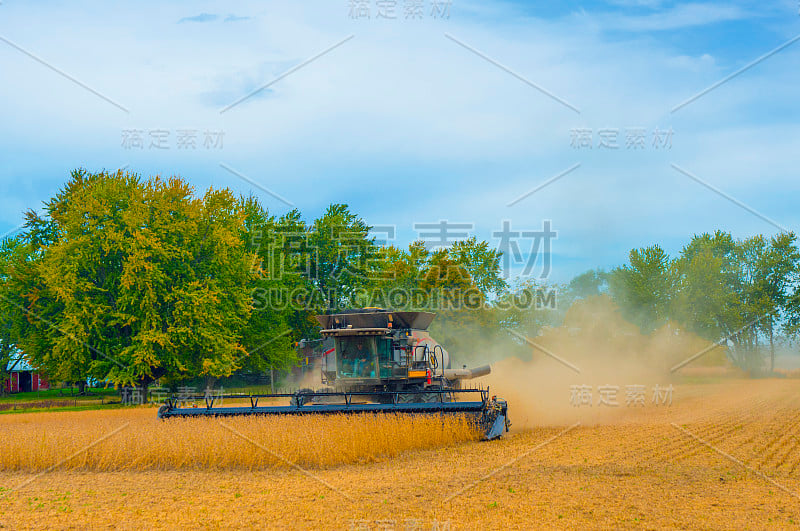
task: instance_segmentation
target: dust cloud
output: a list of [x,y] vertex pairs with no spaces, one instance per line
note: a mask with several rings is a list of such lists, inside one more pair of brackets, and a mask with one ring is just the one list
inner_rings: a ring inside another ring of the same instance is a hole
[[[676,400],[681,393],[677,375],[669,369],[702,351],[708,349],[704,354],[686,366],[725,369],[728,364],[724,350],[697,336],[669,324],[651,334],[642,334],[636,326],[624,320],[608,297],[599,296],[577,302],[567,312],[562,326],[555,328],[547,327],[527,345],[528,356],[508,356],[508,350],[500,346],[475,354],[474,359],[494,360],[491,374],[467,385],[489,386],[491,393],[507,400],[514,430],[549,425],[565,426],[578,422],[586,425],[622,422],[647,410],[666,405],[653,403],[655,386],[663,390],[673,385],[672,399]],[[633,401],[638,396],[645,406],[638,405]]]

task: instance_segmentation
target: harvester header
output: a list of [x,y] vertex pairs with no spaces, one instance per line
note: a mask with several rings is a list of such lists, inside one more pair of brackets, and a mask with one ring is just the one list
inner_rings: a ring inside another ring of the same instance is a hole
[[[215,407],[213,401],[206,401],[206,408],[180,408],[178,400],[171,400],[159,410],[159,418],[222,415],[312,414],[386,412],[416,414],[471,414],[487,439],[498,438],[509,426],[506,401],[489,396],[488,389],[462,389],[462,381],[490,374],[491,368],[487,365],[470,369],[466,367],[452,368],[448,352],[426,331],[436,316],[431,312],[393,311],[376,308],[369,308],[315,316],[321,326],[320,335],[333,345],[323,355],[321,367],[321,382],[325,387],[316,390],[308,388],[292,393],[250,396],[250,407]],[[258,398],[289,398],[289,406],[258,406]],[[480,400],[460,401],[470,393],[480,393]]]

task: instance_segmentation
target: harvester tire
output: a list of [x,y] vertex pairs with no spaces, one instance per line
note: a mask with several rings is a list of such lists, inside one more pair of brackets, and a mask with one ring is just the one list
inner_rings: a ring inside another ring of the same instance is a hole
[[[452,402],[452,393],[443,393],[433,392],[420,395],[425,398],[420,400],[428,403],[439,402],[440,400],[440,393],[441,395],[441,402]],[[438,386],[431,386],[426,389],[434,391],[439,391],[445,388]]]
[[[400,391],[397,398],[397,403],[407,403],[424,402],[424,398],[427,394],[417,394],[405,393]],[[406,389],[403,391],[410,391],[414,392],[423,390],[421,386],[414,386]]]
[[290,405],[293,406],[304,405],[305,403],[309,403],[313,401],[313,397],[305,397],[301,395],[313,395],[314,391],[309,388],[303,388],[298,391],[290,400]]
[[[400,392],[398,396],[398,403],[412,403],[416,402],[423,403],[430,403],[439,402],[440,398],[440,393],[436,392],[428,392],[412,394]],[[407,389],[411,391],[421,391],[427,389],[434,391],[442,390],[442,387],[438,386],[431,386],[426,388],[415,386],[415,387]],[[442,397],[442,402],[452,402],[452,394],[445,393]]]

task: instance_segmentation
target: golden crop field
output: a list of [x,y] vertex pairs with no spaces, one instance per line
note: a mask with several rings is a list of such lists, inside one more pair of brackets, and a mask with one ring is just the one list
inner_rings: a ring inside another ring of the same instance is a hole
[[[147,419],[154,409],[107,412],[53,413],[30,415],[9,415],[0,419],[3,440],[0,503],[0,526],[15,528],[180,528],[485,529],[580,528],[707,529],[783,529],[800,527],[800,381],[787,379],[721,379],[715,383],[677,384],[672,406],[619,407],[611,414],[596,408],[577,408],[560,423],[536,425],[536,408],[529,404],[525,427],[499,441],[481,442],[456,436],[448,423],[412,425],[401,419],[344,419],[242,419],[225,421],[251,441],[212,421],[156,424]],[[42,468],[95,436],[112,431],[127,422],[131,425],[93,446],[87,454],[52,469]],[[186,443],[160,441],[150,431],[160,425]],[[330,460],[307,447],[321,447],[346,457]],[[42,436],[39,419],[63,431]],[[126,462],[121,448],[142,460]],[[22,458],[7,455],[25,447]],[[51,453],[36,454],[36,444]],[[307,466],[289,467],[284,460]],[[22,435],[29,438],[20,443],[13,438]],[[513,421],[515,404],[509,404]]]
[[154,408],[144,407],[124,410],[20,414],[0,417],[0,427],[4,441],[0,459],[0,471],[43,471],[55,466],[62,470],[86,470],[101,471],[269,469],[299,467],[318,468],[355,463],[363,464],[398,455],[409,450],[440,447],[478,439],[479,435],[463,416],[438,417],[434,416],[364,415],[348,415],[288,417],[241,417],[220,419],[208,418],[158,420]]

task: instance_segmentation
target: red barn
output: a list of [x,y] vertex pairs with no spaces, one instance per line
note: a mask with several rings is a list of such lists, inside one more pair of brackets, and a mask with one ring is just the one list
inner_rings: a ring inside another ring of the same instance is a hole
[[28,392],[49,389],[49,383],[45,376],[31,366],[27,360],[21,356],[20,358],[12,359],[9,363],[7,369],[10,373],[10,377],[3,383],[7,392],[13,393],[22,392]]

